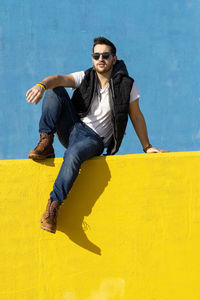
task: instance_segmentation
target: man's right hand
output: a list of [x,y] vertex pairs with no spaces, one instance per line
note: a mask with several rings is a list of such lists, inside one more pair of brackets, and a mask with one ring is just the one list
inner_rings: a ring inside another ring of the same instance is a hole
[[69,75],[54,75],[47,77],[44,79],[38,84],[37,84],[27,91],[26,95],[26,99],[29,103],[31,102],[37,105],[42,98],[44,94],[45,90],[41,85],[47,86],[49,90],[59,86],[63,87],[76,88],[74,77],[72,74],[67,74]]
[[27,91],[26,96],[26,100],[29,104],[31,102],[35,104],[38,104],[39,102],[42,98],[45,91],[40,85],[36,85],[32,87],[32,88]]

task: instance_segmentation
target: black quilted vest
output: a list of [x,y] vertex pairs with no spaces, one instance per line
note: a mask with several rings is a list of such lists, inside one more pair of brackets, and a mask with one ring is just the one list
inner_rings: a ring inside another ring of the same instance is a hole
[[[114,66],[112,74],[110,81],[110,95],[111,117],[113,132],[112,138],[109,145],[107,149],[107,154],[114,154],[118,151],[122,141],[125,131],[127,124],[128,118],[129,106],[130,94],[134,80],[129,76],[125,65],[122,60],[118,60]],[[97,83],[98,81],[95,69],[91,68],[85,71],[85,76],[79,88],[76,89],[72,97],[72,102],[78,114],[81,118],[87,115],[90,109],[92,101],[94,95],[97,91]]]

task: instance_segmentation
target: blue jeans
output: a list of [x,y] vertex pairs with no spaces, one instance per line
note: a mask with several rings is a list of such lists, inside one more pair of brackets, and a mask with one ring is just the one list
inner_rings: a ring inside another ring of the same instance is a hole
[[67,148],[64,154],[64,159],[58,175],[53,187],[53,190],[50,195],[50,199],[53,201],[63,202],[70,190],[75,180],[78,175],[81,164],[86,160],[92,157],[101,155],[104,149],[104,146],[102,138],[90,128],[80,120],[71,102],[67,92],[63,87],[59,87],[52,90],[47,90],[43,101],[42,110],[42,114],[39,125],[39,132],[56,133],[60,141],[65,148]]

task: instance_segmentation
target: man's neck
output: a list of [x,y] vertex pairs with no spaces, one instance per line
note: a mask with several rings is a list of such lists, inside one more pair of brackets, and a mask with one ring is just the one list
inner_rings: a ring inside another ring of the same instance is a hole
[[100,88],[103,89],[107,87],[109,83],[111,76],[112,70],[104,74],[97,73],[98,81],[99,79]]

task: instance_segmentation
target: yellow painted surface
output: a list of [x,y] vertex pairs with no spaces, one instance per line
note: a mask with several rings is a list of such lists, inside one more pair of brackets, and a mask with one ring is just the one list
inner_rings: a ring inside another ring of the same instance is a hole
[[142,154],[94,158],[83,164],[81,172],[69,196],[61,208],[58,223],[58,230],[55,235],[40,229],[40,217],[43,212],[55,179],[63,159],[52,159],[39,163],[29,160],[0,161],[0,237],[1,241],[0,252],[0,300],[119,300],[200,300],[200,159],[200,152],[186,152],[188,153]]

